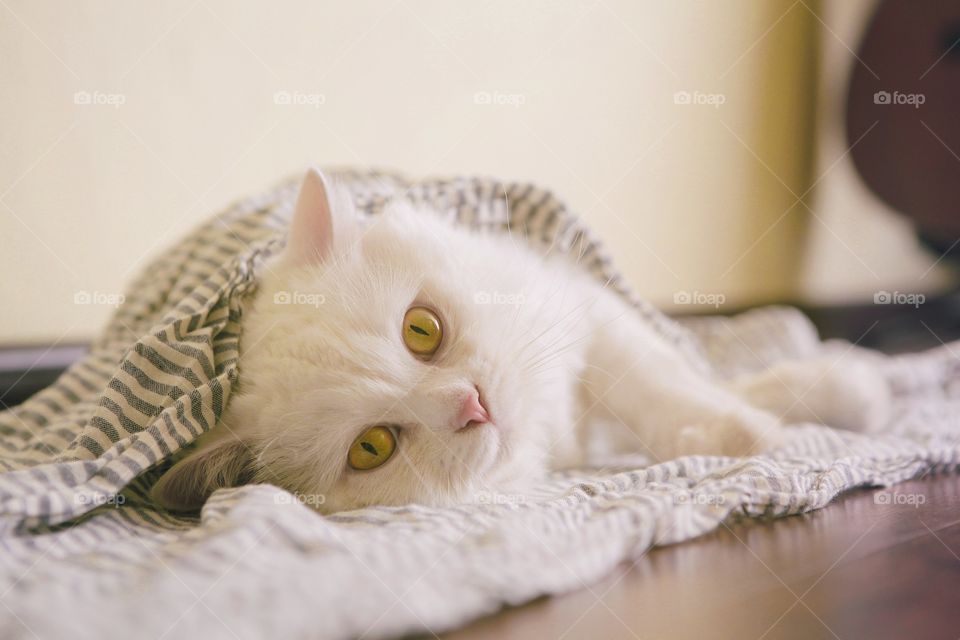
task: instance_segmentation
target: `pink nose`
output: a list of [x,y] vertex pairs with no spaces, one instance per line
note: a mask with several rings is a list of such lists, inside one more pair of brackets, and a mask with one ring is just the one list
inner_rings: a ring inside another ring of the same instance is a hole
[[459,430],[470,426],[474,424],[482,424],[489,421],[489,414],[481,402],[478,389],[474,388],[468,394],[463,401],[456,419],[456,429]]

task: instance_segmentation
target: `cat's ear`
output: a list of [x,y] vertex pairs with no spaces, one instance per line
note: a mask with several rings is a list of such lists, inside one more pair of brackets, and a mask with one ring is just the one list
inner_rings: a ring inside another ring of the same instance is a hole
[[253,478],[253,455],[248,445],[230,433],[204,435],[198,443],[197,448],[172,466],[153,487],[151,494],[154,500],[167,509],[173,511],[194,511],[200,509],[208,497],[217,489],[243,485]]
[[353,211],[342,210],[347,207],[337,195],[329,182],[318,169],[311,168],[307,172],[302,182],[292,218],[285,255],[288,260],[296,264],[304,264],[322,262],[330,255],[334,245],[334,239],[347,231],[346,226]]

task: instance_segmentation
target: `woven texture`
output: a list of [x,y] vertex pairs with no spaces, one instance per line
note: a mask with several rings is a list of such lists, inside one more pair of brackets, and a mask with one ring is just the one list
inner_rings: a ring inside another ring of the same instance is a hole
[[794,425],[788,444],[775,455],[745,459],[689,457],[653,465],[642,459],[612,461],[601,468],[552,475],[532,494],[453,508],[374,508],[322,517],[279,488],[256,486],[217,492],[197,519],[168,514],[150,502],[147,492],[174,454],[217,423],[237,380],[244,297],[253,291],[263,260],[281,247],[296,193],[295,181],[235,205],[178,243],[141,274],[91,353],[50,387],[19,407],[0,414],[0,570],[6,590],[0,596],[0,637],[194,637],[388,637],[410,632],[447,629],[502,606],[582,586],[653,545],[685,540],[740,517],[780,516],[823,507],[840,491],[868,484],[886,485],[921,474],[956,468],[960,446],[960,366],[950,346],[922,354],[889,358],[842,344],[821,344],[807,319],[791,309],[763,309],[730,319],[702,319],[680,326],[631,294],[592,234],[550,193],[528,185],[464,178],[411,183],[397,175],[338,172],[364,213],[374,216],[388,199],[399,197],[427,203],[462,224],[516,234],[537,250],[563,253],[634,302],[638,313],[698,365],[724,376],[760,369],[785,358],[807,358],[831,351],[841,358],[870,358],[896,391],[895,416],[882,434],[858,435],[815,425]]

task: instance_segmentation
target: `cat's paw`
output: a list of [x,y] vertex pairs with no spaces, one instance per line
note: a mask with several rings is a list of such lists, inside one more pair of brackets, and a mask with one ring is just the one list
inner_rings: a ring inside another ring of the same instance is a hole
[[801,361],[787,361],[776,365],[758,375],[738,379],[732,383],[733,390],[750,403],[781,417],[783,421],[790,424],[808,422],[857,431],[868,431],[880,428],[890,419],[892,394],[886,379],[869,360],[852,356],[844,358],[842,354]]
[[889,385],[883,376],[867,362],[852,360],[840,361],[829,367],[809,388],[803,400],[815,420],[827,425],[855,431],[868,432],[882,428],[890,418],[892,395]]
[[676,455],[721,455],[739,457],[761,454],[774,448],[783,440],[783,424],[772,414],[751,408],[741,408],[700,423],[681,427],[676,435],[675,450]]

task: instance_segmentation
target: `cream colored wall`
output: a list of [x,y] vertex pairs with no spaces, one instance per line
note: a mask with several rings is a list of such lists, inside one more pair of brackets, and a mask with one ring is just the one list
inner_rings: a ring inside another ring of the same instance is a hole
[[[0,343],[90,338],[107,319],[109,305],[74,304],[76,293],[119,293],[144,261],[231,199],[259,190],[311,162],[399,168],[411,174],[470,172],[531,180],[552,187],[597,228],[640,291],[669,306],[680,291],[722,294],[729,303],[763,300],[792,291],[803,214],[789,209],[807,180],[813,18],[803,4],[777,0],[639,2],[628,0],[453,2],[430,0],[336,3],[311,1],[244,3],[217,0],[141,3],[102,0],[71,2],[7,0],[0,6],[0,118],[0,271]],[[674,103],[679,91],[723,95],[723,105]],[[288,91],[306,104],[276,104],[277,91]],[[75,93],[88,91],[94,104],[76,104]],[[493,96],[492,104],[477,103],[482,92]]]

